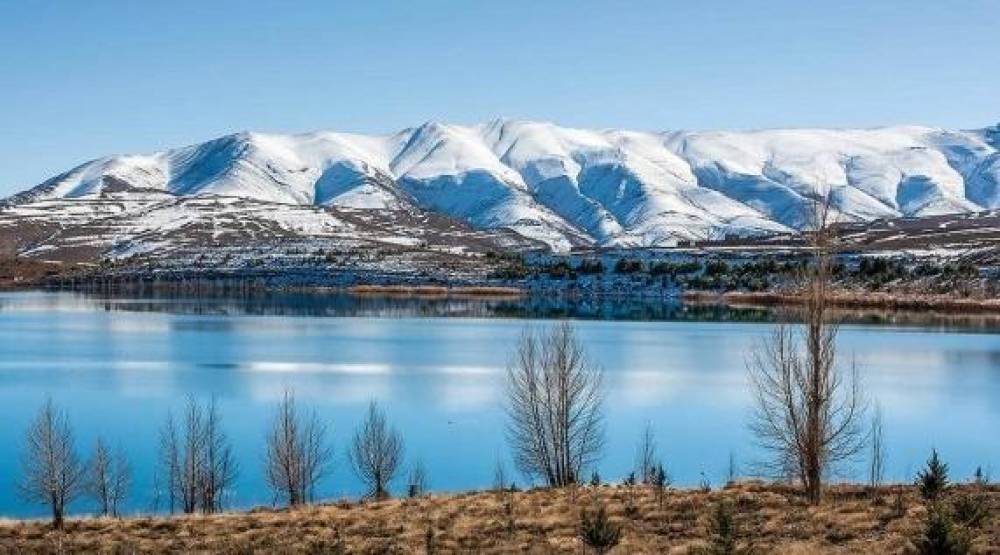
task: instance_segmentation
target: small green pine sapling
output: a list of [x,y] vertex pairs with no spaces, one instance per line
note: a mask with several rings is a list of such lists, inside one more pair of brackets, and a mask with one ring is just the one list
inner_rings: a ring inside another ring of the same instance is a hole
[[595,513],[591,513],[585,510],[581,511],[580,526],[580,536],[584,544],[591,548],[597,555],[602,555],[608,552],[619,543],[621,536],[621,526],[616,524],[611,521],[604,506],[600,506]]
[[709,526],[710,532],[710,542],[706,552],[710,555],[733,555],[737,553],[736,532],[735,521],[731,505],[725,500],[716,505],[710,516]]
[[983,470],[982,466],[977,466],[973,478],[973,484],[979,487],[984,487],[990,484],[990,477],[988,472]]
[[927,524],[916,542],[917,551],[922,555],[964,555],[970,552],[970,542],[968,536],[963,530],[956,526],[948,512],[938,504],[934,504],[928,514]]
[[931,502],[936,501],[948,486],[948,465],[940,460],[939,456],[935,448],[927,462],[926,467],[918,473],[917,480],[921,495],[924,499]]

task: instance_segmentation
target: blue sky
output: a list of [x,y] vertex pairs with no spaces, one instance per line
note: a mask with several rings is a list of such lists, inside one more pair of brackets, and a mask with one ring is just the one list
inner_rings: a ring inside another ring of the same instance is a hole
[[363,132],[386,132],[432,120],[468,123],[502,117],[550,120],[566,125],[647,129],[854,126],[915,123],[946,127],[980,127],[1000,122],[1000,4],[992,0],[908,1],[616,1],[329,1],[51,1],[13,0],[0,5],[0,195],[13,192],[91,158],[110,153],[142,152],[197,142],[236,130],[303,131],[324,128]]

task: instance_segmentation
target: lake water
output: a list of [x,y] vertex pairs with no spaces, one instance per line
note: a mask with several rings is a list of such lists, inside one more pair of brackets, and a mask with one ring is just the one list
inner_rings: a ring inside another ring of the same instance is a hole
[[[496,458],[506,456],[501,392],[505,365],[525,325],[544,325],[548,316],[572,316],[590,354],[606,371],[607,449],[598,469],[605,479],[621,479],[632,467],[636,442],[646,422],[654,427],[662,457],[676,484],[693,485],[704,477],[716,484],[724,480],[731,453],[745,474],[758,455],[745,424],[750,407],[744,360],[749,350],[770,329],[766,311],[731,311],[654,303],[576,303],[547,300],[493,301],[382,299],[308,295],[274,295],[236,299],[107,299],[70,293],[0,293],[0,514],[7,516],[45,515],[43,508],[24,504],[14,493],[24,428],[46,396],[51,396],[71,417],[81,452],[87,452],[98,434],[128,450],[135,471],[128,512],[151,511],[158,431],[169,409],[180,410],[186,397],[216,397],[242,471],[229,505],[242,508],[272,502],[262,482],[263,435],[275,404],[285,388],[293,388],[302,403],[316,409],[331,425],[337,458],[333,475],[320,486],[322,498],[359,495],[361,487],[350,471],[343,451],[369,400],[378,400],[405,438],[407,461],[420,460],[428,472],[430,485],[435,490],[483,489],[491,484]],[[959,479],[970,476],[976,466],[1000,465],[1000,338],[989,323],[952,325],[931,321],[908,325],[846,324],[839,335],[839,354],[856,361],[867,389],[884,411],[890,477],[909,480],[933,446],[939,449]],[[74,513],[92,510],[87,499],[74,503]],[[847,467],[842,476],[862,478],[862,471]]]

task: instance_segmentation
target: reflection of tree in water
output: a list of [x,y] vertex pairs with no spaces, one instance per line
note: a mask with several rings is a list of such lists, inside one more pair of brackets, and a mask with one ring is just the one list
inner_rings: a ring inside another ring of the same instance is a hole
[[[64,298],[55,302],[88,305],[105,311],[158,312],[199,315],[345,317],[450,317],[599,320],[705,322],[769,322],[774,320],[777,309],[769,307],[734,306],[637,297],[536,295],[498,298],[467,296],[354,295],[340,292],[258,292],[243,294],[203,294],[196,296],[156,293],[120,297],[82,293],[58,293],[52,295]],[[966,315],[864,310],[836,311],[837,320],[853,324],[915,326],[939,326],[945,329],[993,331],[1000,329],[1000,315]]]
[[328,317],[460,317],[548,319],[571,318],[578,319],[659,321],[768,321],[773,317],[770,309],[750,308],[733,308],[720,305],[691,305],[676,301],[607,297],[575,297],[533,295],[515,298],[465,297],[433,297],[381,295],[353,295],[345,293],[306,293],[260,292],[248,295],[204,295],[196,297],[159,294],[121,297],[93,296],[83,293],[62,293],[77,303],[88,303],[104,311],[155,312],[202,315],[297,316]]

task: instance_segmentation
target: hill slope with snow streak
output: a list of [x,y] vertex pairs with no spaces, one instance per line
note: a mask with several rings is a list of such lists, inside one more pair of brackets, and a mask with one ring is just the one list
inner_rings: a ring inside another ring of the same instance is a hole
[[969,132],[910,126],[860,130],[796,129],[731,132],[648,132],[572,129],[541,122],[499,120],[471,126],[430,123],[389,135],[374,136],[329,132],[294,135],[239,133],[192,146],[145,155],[110,156],[85,163],[7,200],[8,206],[60,199],[92,199],[108,193],[155,192],[182,197],[227,196],[288,205],[374,210],[417,208],[460,220],[482,230],[509,230],[560,251],[578,245],[667,246],[679,240],[782,232],[805,228],[810,202],[831,190],[840,220],[863,221],[886,217],[935,215],[1000,208],[1000,126]]

